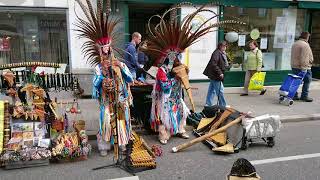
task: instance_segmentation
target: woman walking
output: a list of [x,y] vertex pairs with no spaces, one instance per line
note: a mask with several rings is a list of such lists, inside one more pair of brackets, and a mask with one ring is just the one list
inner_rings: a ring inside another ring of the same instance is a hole
[[[239,95],[242,96],[248,96],[248,89],[250,80],[253,75],[257,72],[261,72],[262,64],[262,53],[260,49],[259,51],[258,44],[256,41],[251,41],[249,44],[250,51],[244,63],[244,65],[246,72],[243,93]],[[266,91],[265,87],[264,89],[261,90],[260,95],[264,95]]]

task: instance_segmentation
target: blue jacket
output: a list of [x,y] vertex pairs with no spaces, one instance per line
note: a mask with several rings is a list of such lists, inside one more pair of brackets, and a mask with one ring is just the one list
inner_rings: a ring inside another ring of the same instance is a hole
[[128,67],[130,71],[136,71],[139,67],[139,66],[137,58],[137,53],[135,45],[132,43],[130,42],[126,45],[125,50],[126,48],[125,59],[125,63],[127,67]]

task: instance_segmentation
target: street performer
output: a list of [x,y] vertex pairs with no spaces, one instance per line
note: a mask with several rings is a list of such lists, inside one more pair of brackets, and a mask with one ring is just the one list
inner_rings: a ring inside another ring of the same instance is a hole
[[91,65],[95,66],[95,73],[93,83],[93,97],[98,99],[100,109],[99,130],[97,137],[98,147],[101,156],[107,156],[107,151],[111,148],[110,144],[114,144],[114,152],[116,155],[119,147],[124,149],[125,145],[128,144],[131,134],[131,127],[129,107],[132,103],[132,99],[128,83],[132,83],[133,81],[132,75],[126,65],[118,60],[114,55],[114,51],[120,52],[120,50],[112,45],[116,42],[112,41],[120,38],[116,36],[123,35],[114,31],[119,23],[119,19],[113,18],[109,18],[109,11],[105,17],[102,10],[102,0],[98,0],[96,14],[92,7],[91,1],[87,1],[86,5],[79,0],[77,0],[81,8],[87,19],[78,18],[78,23],[75,25],[78,27],[79,37],[89,39],[83,46],[82,50]]
[[[180,23],[180,16],[172,16],[175,12],[181,8],[181,4],[168,10],[162,15],[153,15],[149,21],[149,32],[150,36],[148,40],[148,46],[144,51],[148,54],[153,65],[159,67],[156,77],[156,82],[154,88],[153,87],[151,114],[150,121],[152,129],[159,132],[159,139],[162,144],[166,144],[171,135],[177,135],[183,138],[190,138],[183,127],[186,125],[186,118],[190,112],[185,103],[182,97],[182,85],[184,86],[191,103],[193,112],[195,108],[192,98],[188,75],[189,70],[181,61],[184,50],[199,40],[199,38],[216,29],[213,28],[221,26],[241,24],[242,23],[234,20],[221,21],[217,23],[210,23],[209,20],[218,17],[217,14],[203,6],[196,8],[194,12],[186,15]],[[212,17],[207,19],[209,21],[201,22],[195,25],[193,19],[203,12],[208,13],[212,13]],[[158,18],[159,24],[151,26],[150,22],[154,22],[152,18]],[[170,20],[165,16],[170,16]]]

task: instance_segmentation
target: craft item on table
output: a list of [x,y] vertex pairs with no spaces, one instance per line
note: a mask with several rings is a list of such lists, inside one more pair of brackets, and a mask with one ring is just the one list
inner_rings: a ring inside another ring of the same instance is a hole
[[23,139],[23,132],[12,132],[11,137],[11,138],[18,139]]
[[0,161],[6,163],[22,161],[40,160],[43,159],[50,159],[51,155],[51,151],[44,148],[25,148],[18,151],[8,151],[1,156],[0,157]]
[[91,150],[92,149],[90,144],[88,143],[88,139],[85,133],[85,131],[81,131],[81,136],[79,137],[78,133],[75,132],[71,133],[62,133],[55,139],[53,143],[54,145],[52,149],[52,155],[58,159],[67,159],[71,160],[75,158],[85,158],[90,154]]
[[19,102],[18,101],[14,107],[13,112],[13,117],[16,118],[20,118],[25,115],[25,111],[21,103]]
[[7,149],[9,150],[18,151],[22,148],[23,143],[23,139],[21,139],[11,138],[6,145],[7,145]]
[[32,140],[34,137],[34,132],[33,131],[31,132],[23,132],[23,139],[26,140]]

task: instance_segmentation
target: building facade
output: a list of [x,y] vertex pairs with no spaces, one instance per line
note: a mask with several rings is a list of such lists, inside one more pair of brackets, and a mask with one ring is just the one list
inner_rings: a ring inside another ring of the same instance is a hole
[[[248,50],[246,46],[251,39],[252,30],[258,31],[259,36],[257,40],[264,55],[264,63],[267,74],[266,85],[280,84],[290,69],[291,45],[298,36],[301,31],[308,31],[312,33],[310,43],[314,53],[315,60],[314,76],[320,78],[319,68],[320,64],[320,25],[316,22],[320,17],[320,2],[312,1],[293,1],[249,0],[220,0],[221,5],[212,7],[224,19],[231,17],[236,17],[243,21],[248,23],[248,28],[239,33],[240,40],[230,44],[228,53],[233,61],[233,67],[226,73],[225,86],[243,86],[244,72],[242,68],[243,60]],[[0,63],[7,63],[31,61],[42,61],[64,63],[68,65],[66,70],[78,73],[84,83],[89,85],[91,82],[92,68],[87,65],[81,53],[82,39],[78,39],[75,30],[76,15],[83,16],[79,11],[79,7],[74,0],[59,0],[55,1],[45,0],[0,0]],[[123,44],[130,39],[130,34],[136,31],[140,32],[144,38],[148,36],[147,24],[150,17],[155,14],[160,14],[169,8],[183,1],[175,0],[112,0],[111,9],[112,15],[119,16],[123,19],[121,30],[124,38],[119,44]],[[204,81],[208,80],[202,75],[203,69],[208,61],[213,50],[218,41],[224,39],[226,33],[221,29],[205,41],[213,46],[205,46],[201,49],[190,49],[184,55],[184,62],[190,66],[191,72],[191,80],[196,81]],[[209,3],[205,0],[193,1],[198,4]],[[90,87],[86,92],[90,95]]]

